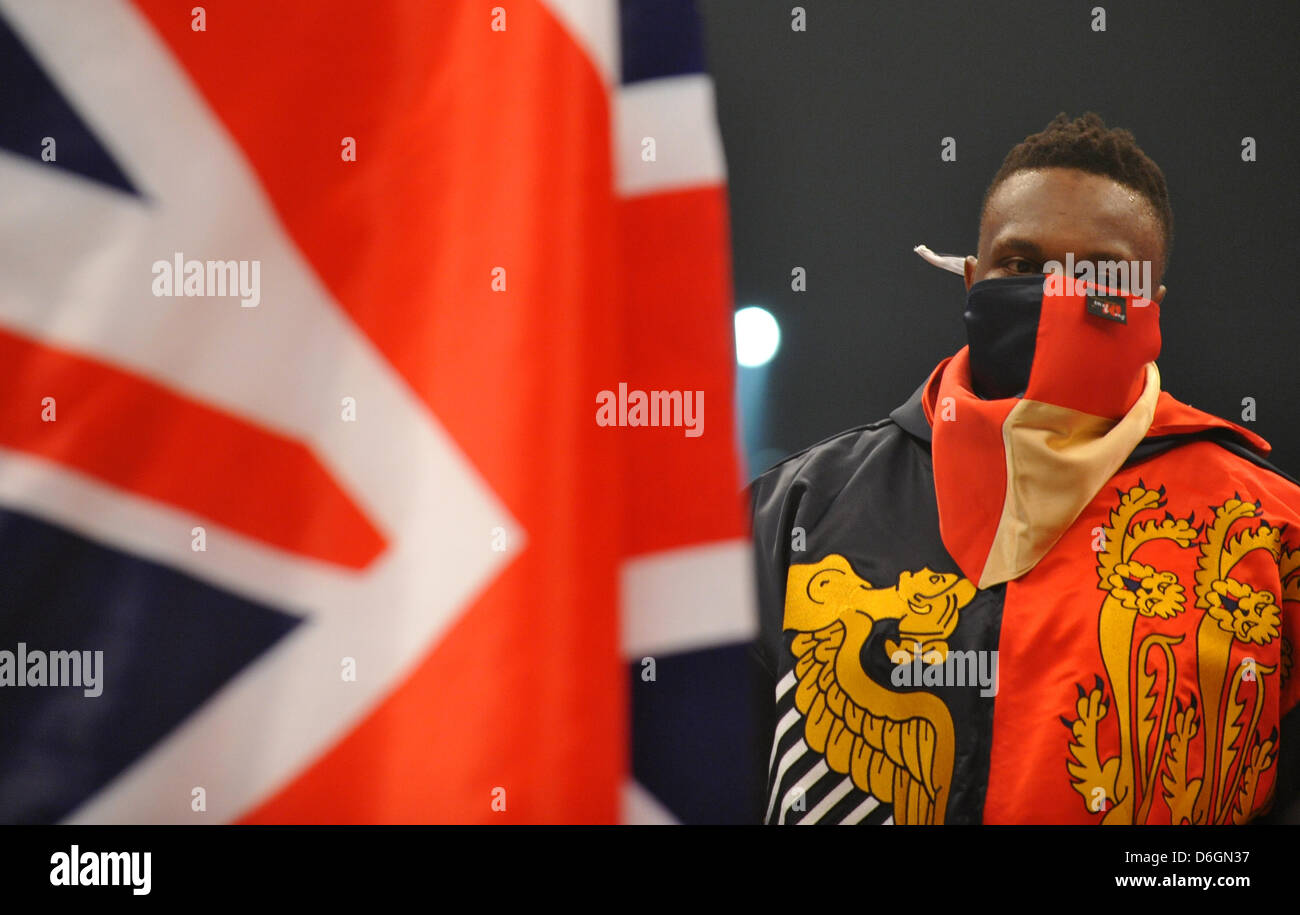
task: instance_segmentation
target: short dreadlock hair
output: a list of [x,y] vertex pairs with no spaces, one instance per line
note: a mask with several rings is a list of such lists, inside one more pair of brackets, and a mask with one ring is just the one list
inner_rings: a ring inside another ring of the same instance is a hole
[[1100,116],[1090,111],[1072,120],[1062,111],[1041,132],[1030,135],[1010,150],[986,191],[980,208],[983,214],[994,191],[1011,175],[1023,170],[1053,167],[1071,168],[1106,177],[1140,193],[1148,200],[1161,225],[1164,244],[1164,259],[1167,266],[1173,242],[1173,217],[1165,178],[1159,166],[1143,152],[1130,131],[1120,128],[1108,128]]

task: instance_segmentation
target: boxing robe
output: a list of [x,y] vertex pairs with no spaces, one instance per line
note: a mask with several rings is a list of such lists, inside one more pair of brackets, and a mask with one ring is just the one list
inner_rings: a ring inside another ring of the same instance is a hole
[[1159,305],[1108,289],[1051,289],[1040,275],[973,285],[970,302],[991,291],[1020,303],[1013,308],[967,309],[968,346],[944,360],[890,417],[831,438],[779,462],[751,485],[761,624],[754,652],[771,689],[765,823],[867,823],[1230,824],[1262,819],[1296,822],[1300,720],[1292,658],[1300,626],[1300,484],[1264,460],[1269,444],[1246,428],[1195,409],[1159,389]]

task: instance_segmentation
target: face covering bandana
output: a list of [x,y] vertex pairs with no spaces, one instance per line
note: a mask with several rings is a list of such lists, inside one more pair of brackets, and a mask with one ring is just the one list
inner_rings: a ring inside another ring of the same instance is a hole
[[983,589],[1018,577],[1034,567],[1124,462],[1152,425],[1161,391],[1155,360],[1160,352],[1159,305],[1147,299],[1090,286],[1081,294],[1061,278],[1038,275],[980,281],[969,289],[965,317],[969,345],[941,365],[932,377],[923,403],[932,428],[932,452],[941,535],[947,549],[969,579]]

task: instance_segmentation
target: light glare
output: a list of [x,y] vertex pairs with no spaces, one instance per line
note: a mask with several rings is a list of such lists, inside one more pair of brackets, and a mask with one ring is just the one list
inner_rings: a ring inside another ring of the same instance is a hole
[[740,365],[746,367],[759,367],[770,361],[778,350],[780,342],[780,331],[778,323],[771,313],[761,307],[752,306],[739,309],[735,314],[735,331],[737,360]]

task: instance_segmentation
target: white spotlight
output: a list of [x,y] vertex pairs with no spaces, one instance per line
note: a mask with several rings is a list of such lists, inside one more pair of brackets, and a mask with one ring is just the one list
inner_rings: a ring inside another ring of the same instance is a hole
[[771,313],[760,307],[751,306],[740,309],[735,314],[735,331],[737,360],[740,365],[746,367],[757,367],[765,364],[772,359],[779,347],[780,341],[780,331],[778,323]]

